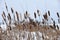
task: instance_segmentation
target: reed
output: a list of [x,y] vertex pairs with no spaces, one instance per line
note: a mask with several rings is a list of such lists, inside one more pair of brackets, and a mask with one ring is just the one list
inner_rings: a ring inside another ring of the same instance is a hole
[[50,16],[50,11],[48,11],[48,15]]
[[36,16],[37,18],[35,11],[34,13],[34,17],[36,20]]
[[25,19],[29,18],[29,15],[27,11],[26,12],[25,14],[24,12],[24,17]]
[[59,26],[57,24],[57,28],[59,31]]
[[46,18],[46,21],[48,17],[46,12],[43,16],[45,20]]
[[13,7],[12,9],[11,7],[11,12],[14,13]]
[[16,15],[18,23],[19,23],[19,15],[17,11],[16,10]]
[[53,21],[53,26],[55,30],[56,28],[55,21]]
[[6,3],[5,1],[5,6],[8,13],[8,8]]
[[[40,20],[40,18],[41,12],[38,10],[37,9],[37,13],[39,17]],[[41,23],[41,20],[40,21]]]
[[59,19],[59,13],[57,11],[57,16]]
[[11,20],[12,22],[10,13],[8,13],[7,19],[8,17],[9,24],[11,24]]
[[27,19],[25,12],[24,14],[24,18]]
[[38,16],[40,16],[40,13],[38,9],[37,12]]
[[2,17],[5,22],[6,22],[6,16],[4,11],[3,10]]
[[27,10],[26,13],[27,18],[29,18],[30,15]]
[[0,26],[0,40],[2,40],[2,28]]
[[22,14],[20,12],[20,18],[22,22]]

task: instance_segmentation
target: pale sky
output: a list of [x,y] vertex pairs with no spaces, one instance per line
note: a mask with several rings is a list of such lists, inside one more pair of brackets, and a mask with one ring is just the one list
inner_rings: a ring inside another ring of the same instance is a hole
[[[57,23],[57,19],[56,12],[59,12],[60,14],[60,1],[59,3],[60,0],[5,0],[5,1],[7,4],[9,12],[11,13],[11,12],[10,8],[13,7],[13,9],[18,11],[18,12],[23,14],[26,10],[32,15],[29,15],[33,18],[34,18],[33,15],[34,11],[35,11],[35,13],[38,8],[41,12],[41,15],[42,15],[49,10],[50,10],[51,14],[51,18],[52,16]],[[4,0],[0,0],[0,21],[1,23],[2,19],[1,15],[3,11],[7,12],[5,8]],[[7,16],[7,13],[6,14]],[[41,17],[42,17],[43,16],[41,16]]]

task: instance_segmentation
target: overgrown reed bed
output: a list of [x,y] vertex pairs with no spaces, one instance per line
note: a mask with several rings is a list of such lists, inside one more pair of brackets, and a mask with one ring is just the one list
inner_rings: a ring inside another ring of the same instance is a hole
[[[4,30],[0,28],[0,40],[58,40],[60,37],[59,38],[60,32],[60,30],[56,29],[55,27],[55,23],[54,21],[53,25],[48,26],[48,25],[43,26],[38,24],[37,22],[33,21],[31,21],[32,19],[30,17],[26,16],[27,15],[27,11],[26,13],[24,16],[25,20],[27,17],[30,21],[31,22],[25,22],[25,21],[21,23],[20,23],[19,18],[18,14],[19,15],[17,11],[16,13],[17,21],[19,21],[12,24],[11,16],[9,12],[7,16],[6,16],[4,12],[3,11],[2,17],[7,24],[5,25],[7,25],[7,29],[3,32],[1,31]],[[43,15],[45,21],[46,19],[47,21],[47,16],[48,18],[47,13]],[[8,18],[9,23],[6,22],[8,21],[5,21],[7,17],[7,20]],[[36,13],[34,13],[34,17],[36,18]],[[15,25],[15,27],[11,26],[14,25]],[[13,12],[12,11],[12,13],[13,13]],[[49,13],[49,15],[50,15],[50,14]],[[23,20],[22,19],[22,21],[23,21]],[[45,23],[45,22],[44,21],[44,23]],[[20,24],[17,24],[18,23]],[[42,22],[42,24],[43,24],[43,23]],[[52,28],[53,27],[55,28]],[[57,28],[58,28],[58,27],[57,26]]]
[[[38,20],[34,21],[34,19],[31,18],[27,10],[27,11],[24,13],[24,20],[22,20],[22,17],[21,17],[22,15],[19,14],[17,11],[14,13],[14,11],[12,7],[11,10],[13,16],[13,20],[12,20],[11,14],[7,11],[8,12],[8,15],[5,15],[5,12],[3,10],[2,17],[4,21],[3,22],[6,22],[3,24],[4,25],[6,24],[7,28],[4,32],[3,29],[0,27],[0,40],[60,40],[59,38],[60,38],[60,30],[59,30],[59,26],[55,24],[55,21],[52,19],[53,20],[53,25],[48,25],[48,16],[50,16],[50,11],[48,11],[48,15],[47,15],[47,12],[43,15],[44,18],[43,19],[42,22],[38,22]],[[37,10],[37,14],[34,12],[34,17],[36,20],[37,16],[36,15],[38,14],[39,18],[41,14],[40,14],[39,10]],[[59,19],[59,13],[57,13],[57,15]],[[6,10],[8,10],[7,6],[6,6]],[[29,23],[27,19],[29,19]],[[19,15],[21,16],[19,17]],[[14,22],[12,23],[12,21]],[[40,23],[42,23],[42,25]],[[15,16],[15,15],[17,15]],[[15,17],[17,17],[15,18]],[[20,20],[21,19],[21,21]],[[40,19],[40,18],[39,19]],[[17,19],[17,20],[16,19]],[[14,20],[14,21],[13,21]]]

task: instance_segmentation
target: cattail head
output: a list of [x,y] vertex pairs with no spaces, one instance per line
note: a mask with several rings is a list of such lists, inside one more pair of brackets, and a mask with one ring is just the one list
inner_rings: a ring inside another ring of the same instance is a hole
[[37,10],[37,13],[39,13],[39,10]]
[[36,19],[36,13],[34,11],[34,16]]
[[11,20],[11,16],[9,12],[8,15],[8,20]]
[[26,16],[28,19],[29,16],[28,11],[26,11]]
[[2,16],[4,21],[6,22],[6,16],[4,10]]
[[40,16],[39,10],[37,10],[38,16]]
[[57,15],[59,18],[59,13],[57,11]]
[[9,26],[11,23],[11,16],[9,12],[7,17],[9,22]]
[[4,10],[2,16],[6,17]]
[[48,15],[50,16],[50,11],[48,11]]
[[43,16],[45,20],[46,18],[46,21],[48,17],[46,12]]
[[16,12],[16,16],[18,21],[19,21],[19,15],[17,11]]
[[14,12],[12,7],[11,10],[12,14]]
[[26,20],[29,16],[28,12],[26,10],[26,13],[24,13],[24,17]]
[[27,10],[26,12],[26,16],[28,14]]
[[56,28],[55,23],[55,21],[53,21],[53,25],[55,29]]
[[5,5],[7,12],[8,10],[8,8],[6,3],[5,1]]

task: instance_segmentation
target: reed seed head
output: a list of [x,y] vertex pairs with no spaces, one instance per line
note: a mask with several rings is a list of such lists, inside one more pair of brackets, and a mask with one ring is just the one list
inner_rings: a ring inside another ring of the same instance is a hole
[[12,7],[11,10],[12,14],[14,12]]
[[18,21],[19,21],[19,15],[17,11],[16,12],[16,16]]
[[48,15],[50,16],[50,11],[48,11]]
[[4,11],[3,10],[2,17],[5,22],[6,22],[6,16]]
[[46,12],[43,16],[45,20],[46,18],[46,21],[48,17]]
[[11,20],[11,16],[9,12],[8,15],[8,20]]
[[36,13],[34,11],[34,16],[36,19]]
[[5,5],[7,12],[8,10],[8,8],[6,3],[5,1]]
[[40,13],[38,9],[37,12],[38,16],[40,16]]
[[57,15],[59,18],[59,13],[57,11]]

